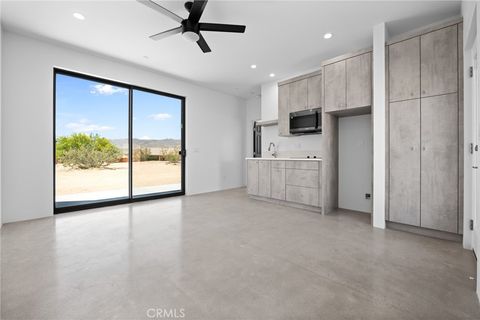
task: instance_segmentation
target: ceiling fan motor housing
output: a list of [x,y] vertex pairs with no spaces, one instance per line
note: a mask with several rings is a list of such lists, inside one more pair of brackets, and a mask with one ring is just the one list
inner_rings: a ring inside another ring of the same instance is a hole
[[199,29],[199,24],[197,23],[193,24],[190,20],[186,19],[185,19],[181,22],[182,28],[182,35],[189,40],[193,42],[194,42],[198,41],[200,37],[199,34],[200,30]]

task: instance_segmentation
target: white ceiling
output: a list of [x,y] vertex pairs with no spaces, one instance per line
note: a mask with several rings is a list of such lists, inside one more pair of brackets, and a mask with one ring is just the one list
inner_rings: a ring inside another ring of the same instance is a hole
[[[258,92],[259,85],[272,80],[268,75],[272,72],[276,74],[275,81],[317,68],[322,60],[370,46],[372,42],[372,27],[381,22],[387,22],[389,34],[394,35],[443,19],[460,14],[460,1],[232,1],[209,1],[201,21],[222,23],[243,24],[247,26],[245,34],[234,34],[205,32],[204,36],[213,51],[207,54],[202,53],[196,44],[189,42],[178,35],[159,41],[152,41],[148,36],[177,26],[176,22],[135,1],[3,1],[2,3],[2,22],[5,28],[63,42],[144,66],[212,88],[241,97],[247,97]],[[183,6],[183,1],[156,1],[181,16],[186,17],[187,13]],[[71,17],[75,11],[87,17],[83,22]],[[322,35],[327,32],[335,34],[331,40],[324,40]],[[254,70],[250,69],[251,63],[259,66]]]

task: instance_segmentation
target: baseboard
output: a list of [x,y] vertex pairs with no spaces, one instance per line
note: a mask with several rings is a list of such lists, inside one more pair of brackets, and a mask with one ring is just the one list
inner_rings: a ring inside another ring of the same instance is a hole
[[459,234],[457,234],[441,231],[430,229],[419,227],[392,222],[386,221],[387,228],[400,231],[408,232],[424,236],[445,240],[457,242],[462,242],[463,236]]

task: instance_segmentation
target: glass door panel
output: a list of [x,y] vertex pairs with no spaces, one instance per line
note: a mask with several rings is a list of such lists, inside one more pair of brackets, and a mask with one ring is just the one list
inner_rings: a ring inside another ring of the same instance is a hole
[[55,209],[123,199],[129,199],[129,150],[128,146],[129,136],[129,100],[128,89],[110,84],[62,73],[56,72],[55,77]]
[[159,94],[148,91],[133,89],[132,94],[132,189],[133,197],[137,197],[155,194],[183,192],[182,182],[183,164],[181,153],[182,147],[182,135],[183,103],[182,99]]

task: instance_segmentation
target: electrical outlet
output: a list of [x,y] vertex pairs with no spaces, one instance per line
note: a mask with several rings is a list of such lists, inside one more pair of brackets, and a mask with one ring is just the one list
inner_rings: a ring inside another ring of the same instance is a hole
[[371,194],[370,193],[366,193],[365,195],[365,199],[370,199],[371,198]]

